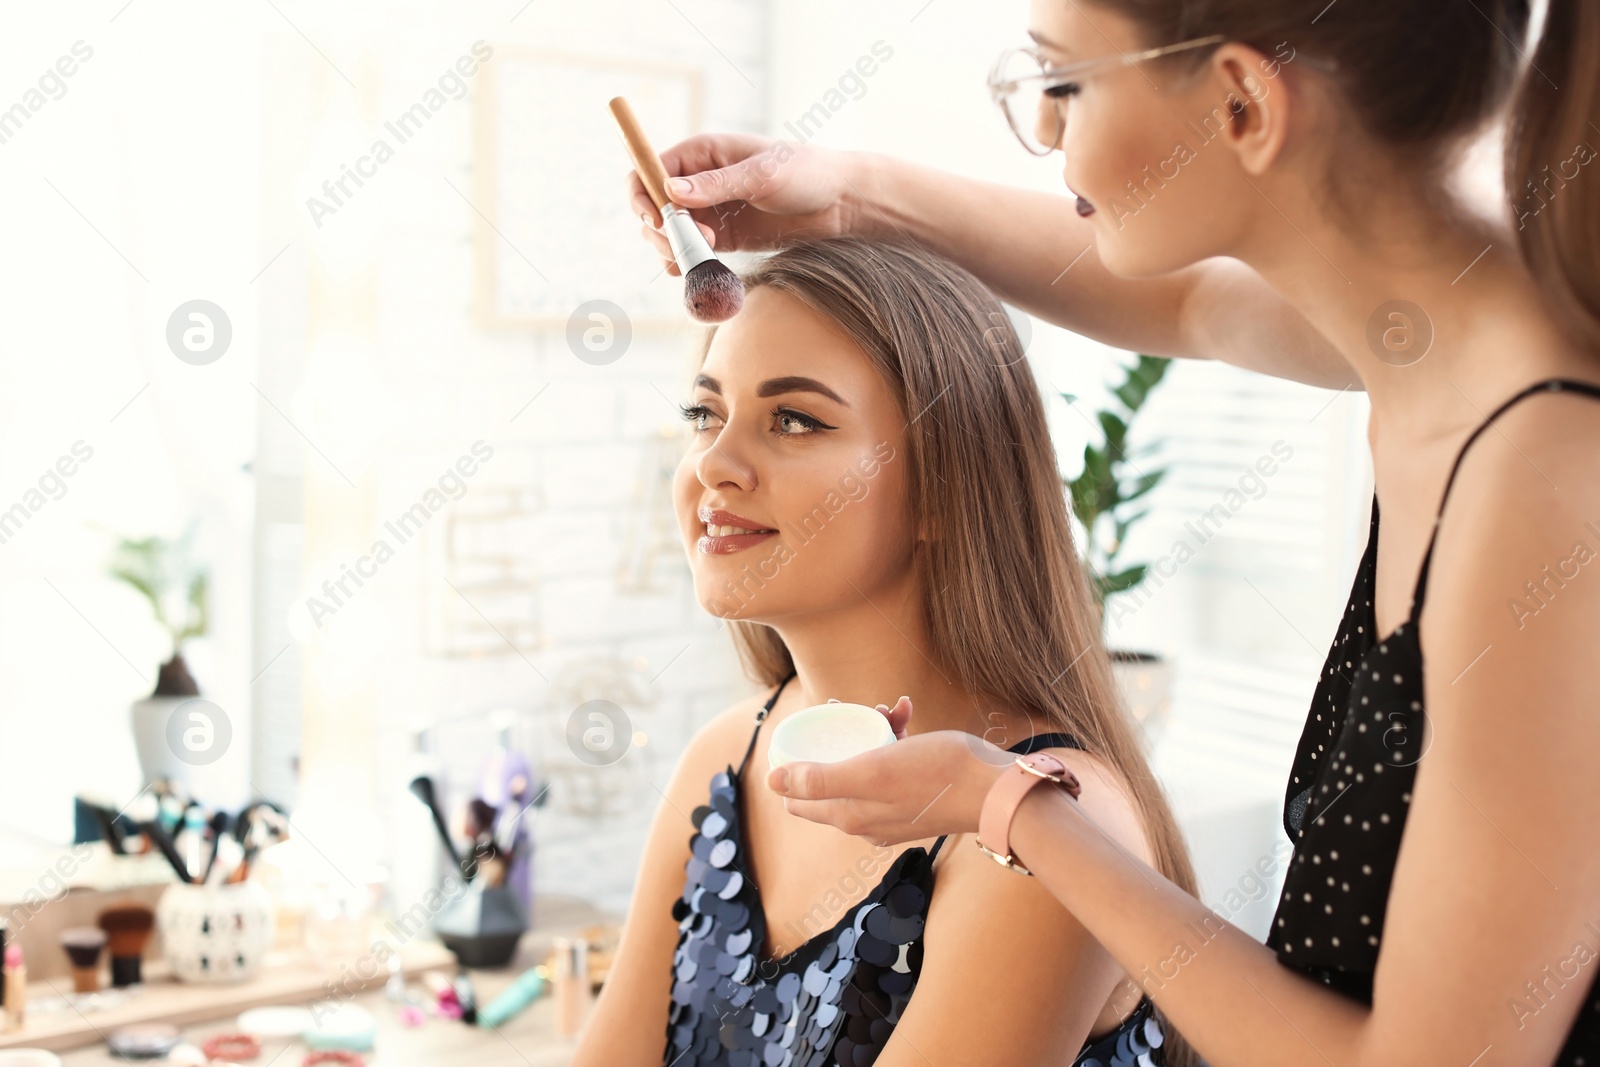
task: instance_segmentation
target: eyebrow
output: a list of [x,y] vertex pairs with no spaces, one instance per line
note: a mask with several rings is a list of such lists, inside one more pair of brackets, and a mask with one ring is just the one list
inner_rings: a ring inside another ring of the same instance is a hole
[[1070,55],[1070,50],[1063,45],[1053,41],[1043,35],[1039,31],[1032,29],[1028,29],[1028,36],[1039,45]]
[[[803,376],[787,376],[765,380],[758,386],[756,396],[767,397],[796,392],[812,392],[826,397],[846,407],[851,406],[839,394],[818,380]],[[703,388],[718,395],[722,393],[721,383],[713,377],[702,374],[696,377],[693,384],[698,388]]]

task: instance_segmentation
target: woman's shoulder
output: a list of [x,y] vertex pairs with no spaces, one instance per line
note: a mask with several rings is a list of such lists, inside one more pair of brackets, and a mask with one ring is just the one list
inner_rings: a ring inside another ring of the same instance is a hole
[[[949,836],[937,860],[925,936],[925,958],[916,996],[935,995],[925,1006],[970,1007],[973,989],[986,991],[986,1013],[1006,1026],[1006,1015],[1016,1015],[1015,1025],[1029,1027],[1031,1051],[1053,1045],[1060,1063],[1069,1061],[1101,1018],[1121,976],[1120,968],[1079,922],[1038,879],[1004,869],[976,847],[971,833]],[[1148,848],[1126,784],[1106,761],[1075,748],[1039,748],[1057,757],[1080,779],[1084,806],[1096,823],[1129,851],[1149,860]],[[1029,949],[1022,953],[996,951],[996,946],[1021,945]]]
[[[1488,698],[1495,679],[1519,694],[1518,705],[1531,705],[1533,687],[1570,686],[1573,693],[1593,684],[1596,673],[1592,650],[1600,635],[1600,584],[1593,577],[1600,554],[1600,400],[1569,390],[1566,394],[1529,397],[1506,411],[1462,455],[1440,515],[1421,608],[1420,629],[1424,663],[1436,665],[1444,684],[1429,688],[1429,715],[1464,701]],[[1473,686],[1455,685],[1470,667]],[[1581,704],[1558,702],[1578,714]]]
[[1443,632],[1439,627],[1464,619],[1479,619],[1485,624],[1512,622],[1519,632],[1526,624],[1525,615],[1542,607],[1546,588],[1562,590],[1600,550],[1600,398],[1570,390],[1561,395],[1530,397],[1501,414],[1462,456],[1440,518],[1424,607],[1437,607],[1429,621],[1434,637]]
[[679,775],[694,775],[699,780],[705,780],[730,766],[737,768],[757,726],[757,715],[771,692],[764,688],[736,701],[704,722],[690,737],[679,759]]

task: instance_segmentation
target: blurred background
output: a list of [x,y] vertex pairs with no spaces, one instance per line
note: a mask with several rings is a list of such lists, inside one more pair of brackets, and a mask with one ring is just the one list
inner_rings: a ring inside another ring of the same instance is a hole
[[[409,782],[429,775],[453,824],[510,752],[529,763],[525,830],[533,895],[622,914],[647,824],[682,745],[702,723],[749,690],[722,631],[695,605],[666,490],[684,439],[678,412],[697,335],[622,195],[628,162],[604,101],[626,94],[659,148],[699,130],[740,130],[894,154],[966,174],[1062,193],[1058,161],[1021,152],[983,86],[993,55],[1025,38],[1027,4],[954,0],[635,0],[454,2],[97,0],[65,6],[28,0],[0,12],[0,187],[8,208],[0,267],[6,313],[0,343],[0,887],[11,902],[50,888],[51,857],[98,834],[80,796],[119,812],[161,777],[219,811],[269,799],[287,814],[297,852],[278,863],[286,894],[348,884],[374,916],[404,912],[439,878],[442,852]],[[1152,563],[1144,582],[1109,601],[1106,636],[1113,649],[1158,657],[1146,741],[1195,844],[1207,902],[1260,936],[1277,892],[1261,861],[1283,859],[1278,816],[1290,758],[1364,538],[1370,498],[1363,398],[1269,380],[1220,366],[1173,364],[1129,422],[1137,475],[1167,472],[1129,511],[1150,510],[1118,537],[1113,516],[1094,525],[1119,566]],[[1065,481],[1079,477],[1133,358],[1018,315],[1051,418]],[[95,858],[73,884],[171,879],[158,861],[138,876]],[[178,646],[194,686],[151,697]],[[573,740],[575,725],[608,730],[606,759]],[[199,697],[204,714],[169,734],[174,706]]]

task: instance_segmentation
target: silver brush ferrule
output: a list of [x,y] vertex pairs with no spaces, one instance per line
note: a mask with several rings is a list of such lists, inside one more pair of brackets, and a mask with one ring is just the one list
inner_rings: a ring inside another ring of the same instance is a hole
[[716,257],[689,213],[676,205],[669,203],[661,209],[663,221],[662,229],[668,240],[681,273],[686,276],[693,268]]

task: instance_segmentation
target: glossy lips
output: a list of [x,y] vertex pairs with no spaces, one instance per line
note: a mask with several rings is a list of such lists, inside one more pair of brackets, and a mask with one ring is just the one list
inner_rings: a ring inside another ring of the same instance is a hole
[[1083,217],[1088,217],[1096,212],[1094,205],[1082,196],[1078,196],[1076,200],[1076,209],[1078,214]]
[[[706,531],[697,541],[698,550],[704,554],[728,554],[737,552],[776,536],[777,531],[754,521],[724,510],[702,506],[697,513],[698,520],[706,526]],[[741,532],[727,532],[734,529]]]
[[664,1063],[740,1067],[822,1067],[834,1064],[867,1067],[879,1056],[912,994],[923,961],[921,940],[931,886],[931,866],[926,850],[914,846],[897,857],[877,889],[825,931],[810,939],[789,957],[759,963],[766,925],[758,892],[737,868],[745,863],[738,817],[738,777],[731,767],[712,778],[710,804],[696,809],[684,889],[672,912],[680,922]]

